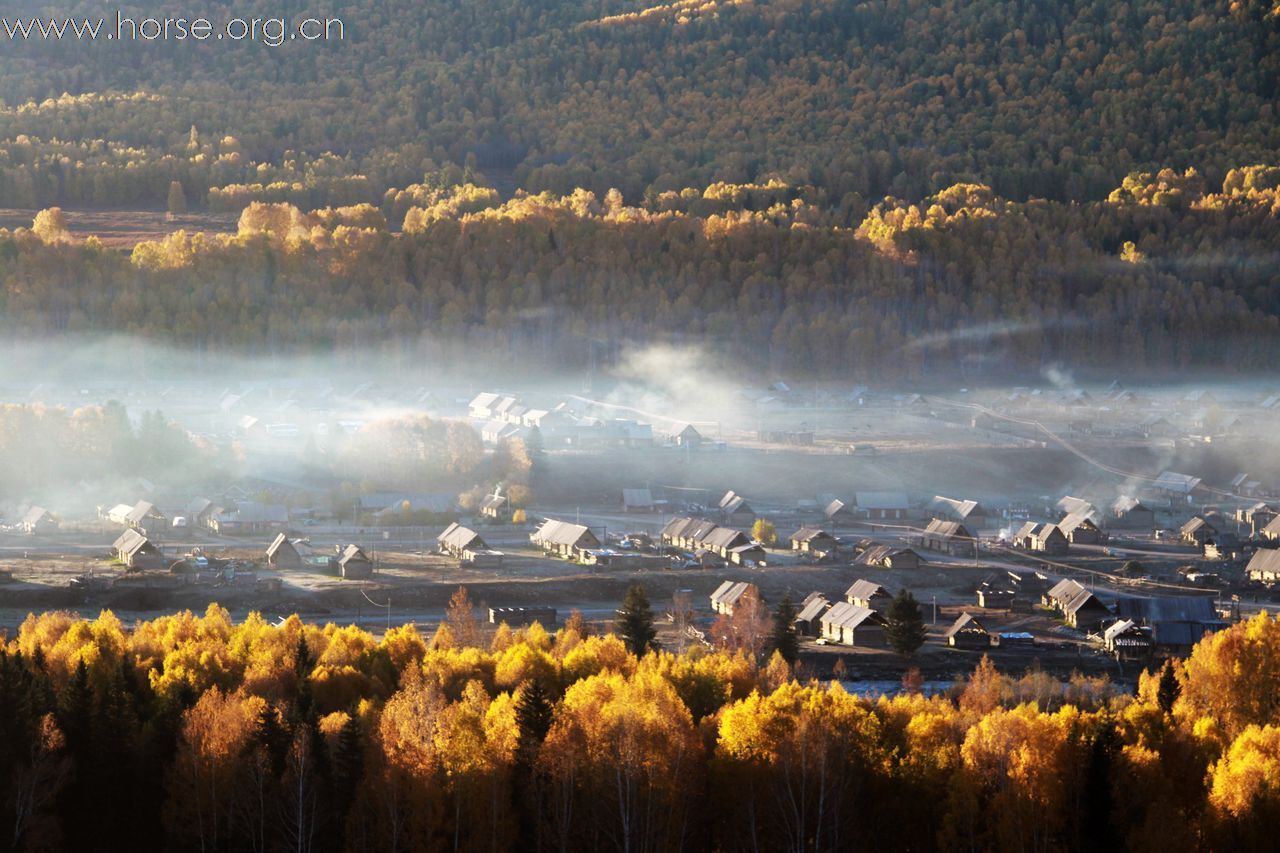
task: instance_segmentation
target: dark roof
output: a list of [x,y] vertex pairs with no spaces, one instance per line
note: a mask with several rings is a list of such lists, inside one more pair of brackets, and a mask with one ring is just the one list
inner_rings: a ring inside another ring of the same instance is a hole
[[1165,597],[1143,598],[1124,597],[1117,600],[1115,606],[1117,616],[1140,622],[1153,623],[1159,621],[1193,621],[1212,622],[1218,620],[1213,599],[1208,596],[1163,596]]

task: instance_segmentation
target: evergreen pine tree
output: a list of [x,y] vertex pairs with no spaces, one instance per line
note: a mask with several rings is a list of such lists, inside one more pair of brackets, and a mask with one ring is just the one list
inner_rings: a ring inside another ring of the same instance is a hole
[[640,656],[654,647],[654,639],[656,635],[653,616],[647,596],[641,586],[635,585],[628,590],[618,617],[618,632],[631,653]]
[[909,656],[914,654],[924,642],[927,634],[920,606],[912,594],[904,589],[894,599],[887,612],[885,632],[890,646],[898,653]]
[[770,651],[777,651],[788,664],[794,666],[799,654],[799,644],[795,624],[796,610],[788,595],[782,599],[774,614],[774,625],[769,644]]
[[1180,695],[1181,687],[1174,669],[1170,662],[1166,661],[1162,671],[1157,690],[1157,700],[1160,707],[1166,715],[1172,714],[1174,704]]
[[517,760],[531,765],[538,749],[550,730],[554,715],[554,707],[540,679],[535,678],[521,691],[516,703],[516,719],[519,735]]

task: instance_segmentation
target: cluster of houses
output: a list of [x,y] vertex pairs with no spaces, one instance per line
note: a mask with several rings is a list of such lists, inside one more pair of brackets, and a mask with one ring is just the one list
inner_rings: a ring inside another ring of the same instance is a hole
[[1102,637],[1105,649],[1123,660],[1144,659],[1156,653],[1185,654],[1206,634],[1224,628],[1227,623],[1216,613],[1212,598],[1205,596],[1121,597],[1110,607],[1074,579],[1062,579],[1044,594],[1042,603],[1053,608],[1070,626]]
[[695,517],[677,517],[668,522],[661,532],[660,539],[663,546],[691,552],[696,560],[705,566],[723,562],[746,566],[765,566],[767,556],[764,548],[738,529],[721,525],[713,521]]
[[688,423],[675,423],[667,430],[656,430],[652,424],[624,418],[603,418],[579,410],[568,402],[562,402],[550,408],[539,408],[528,405],[514,395],[486,392],[475,395],[468,405],[468,414],[485,442],[492,444],[511,438],[527,438],[534,429],[538,430],[546,447],[642,448],[663,445],[697,448],[704,442],[696,427]]
[[170,527],[198,527],[224,534],[257,534],[285,528],[289,523],[289,511],[284,505],[266,504],[246,500],[222,505],[203,497],[193,499],[180,515],[174,515],[172,519],[149,501],[141,500],[133,505],[119,504],[99,511],[100,516],[109,522],[140,531],[153,536]]

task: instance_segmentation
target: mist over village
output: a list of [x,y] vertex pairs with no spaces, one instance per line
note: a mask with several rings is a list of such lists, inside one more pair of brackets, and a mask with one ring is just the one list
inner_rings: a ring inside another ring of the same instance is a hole
[[325,10],[251,0],[188,9],[19,0],[0,12],[0,700],[0,851],[644,851],[1269,851],[1280,812],[1280,218],[1280,10],[1257,0],[978,4],[785,0],[346,2]]

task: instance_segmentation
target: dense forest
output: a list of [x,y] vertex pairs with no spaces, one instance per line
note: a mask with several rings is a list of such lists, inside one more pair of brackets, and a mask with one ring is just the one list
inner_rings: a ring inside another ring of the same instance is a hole
[[[1014,202],[979,184],[957,184],[914,204],[890,198],[863,212],[852,227],[840,223],[842,214],[806,201],[805,191],[778,181],[752,185],[718,183],[628,206],[620,192],[522,195],[506,200],[477,185],[414,186],[389,198],[386,209],[368,204],[306,211],[288,203],[251,203],[233,236],[176,232],[161,240],[139,243],[128,256],[71,235],[58,208],[41,212],[30,229],[0,230],[0,312],[14,335],[126,334],[166,340],[211,356],[231,350],[270,354],[322,350],[357,359],[371,353],[402,367],[463,355],[469,366],[577,368],[656,341],[704,347],[730,367],[821,377],[896,380],[975,373],[1024,372],[1062,364],[1101,371],[1122,367],[1130,377],[1207,367],[1264,368],[1280,354],[1280,295],[1272,265],[1280,238],[1280,168],[1257,166],[1230,170],[1216,186],[1194,170],[1134,173],[1096,203]],[[402,231],[388,227],[389,215],[403,219]]]
[[[1280,71],[1280,21],[1270,0],[1104,0],[977,2],[786,0],[590,0],[475,0],[416,2],[359,0],[341,5],[344,40],[320,43],[108,42],[7,43],[0,60],[6,83],[0,119],[0,199],[10,206],[165,204],[171,180],[180,180],[190,202],[203,203],[217,187],[269,194],[306,191],[305,207],[379,201],[382,193],[451,163],[490,171],[531,192],[620,189],[627,199],[716,182],[757,183],[772,178],[816,188],[824,207],[847,208],[889,195],[917,200],[959,182],[983,182],[1010,199],[1099,200],[1132,171],[1197,168],[1216,184],[1235,166],[1276,161],[1280,138],[1275,107]],[[206,3],[199,11],[214,20],[314,13],[299,2]],[[5,14],[102,16],[99,3],[8,3]],[[125,16],[193,14],[180,4],[122,5]]]
[[998,674],[986,660],[945,695],[863,699],[805,674],[806,663],[730,650],[661,651],[649,647],[652,634],[625,622],[621,635],[591,635],[576,614],[553,635],[539,627],[483,633],[461,589],[433,638],[396,627],[379,640],[357,627],[307,626],[295,616],[274,627],[255,614],[237,625],[215,604],[201,617],[187,612],[126,626],[108,611],[91,621],[65,613],[32,614],[0,650],[0,850],[283,850],[849,850],[869,845],[892,850],[1272,850],[1280,792],[1280,625],[1265,614],[1204,639],[1189,658],[1145,673],[1132,697],[1079,676],[1066,682],[1034,669],[1019,679]]

